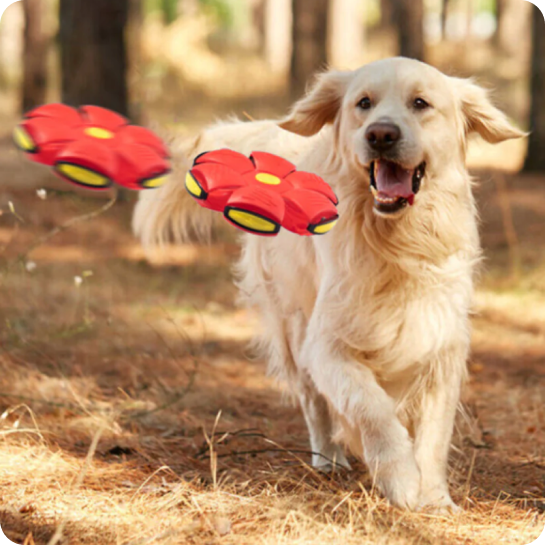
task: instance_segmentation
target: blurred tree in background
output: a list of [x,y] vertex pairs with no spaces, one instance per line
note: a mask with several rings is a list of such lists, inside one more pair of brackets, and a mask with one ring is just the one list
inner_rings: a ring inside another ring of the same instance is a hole
[[293,46],[290,70],[290,93],[292,97],[299,97],[304,91],[307,84],[316,72],[323,70],[327,64],[327,39],[329,4],[329,0],[292,0],[293,20],[292,34]]
[[45,102],[47,86],[47,52],[48,38],[45,32],[43,22],[44,15],[43,0],[23,0],[24,19],[23,58],[22,101],[22,111],[25,112]]
[[531,134],[529,140],[528,152],[524,166],[524,170],[545,172],[545,23],[543,15],[537,7],[533,6],[532,13],[532,43],[531,66],[531,99],[530,126]]
[[264,46],[263,51],[268,65],[276,74],[282,74],[289,71],[290,63],[292,17],[292,0],[264,0]]
[[497,23],[496,30],[494,37],[496,47],[503,53],[509,53],[516,47],[517,35],[513,31],[513,26],[512,22],[514,17],[516,17],[516,12],[520,10],[520,0],[496,0],[496,19]]
[[333,65],[345,68],[356,68],[360,62],[361,56],[365,46],[365,34],[364,3],[359,0],[335,0],[330,2],[329,39],[329,59]]
[[424,29],[423,25],[424,9],[424,0],[396,0],[392,2],[393,12],[393,17],[398,39],[398,52],[402,56],[420,60],[424,60]]
[[450,0],[441,0],[440,24],[441,28],[441,38],[444,40],[446,37],[446,29],[448,17],[448,12]]
[[124,115],[128,115],[127,56],[125,41],[125,31],[128,20],[129,0],[60,0],[59,6],[61,61],[61,73],[62,101],[67,104],[77,106],[84,104],[93,104],[112,109]]

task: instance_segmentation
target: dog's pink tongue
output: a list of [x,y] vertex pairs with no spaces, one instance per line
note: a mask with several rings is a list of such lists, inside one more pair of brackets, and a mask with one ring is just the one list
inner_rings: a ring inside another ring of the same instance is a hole
[[397,198],[402,197],[408,200],[411,204],[414,198],[414,194],[412,190],[412,177],[413,173],[392,162],[384,160],[377,162],[375,174],[376,183],[378,192],[383,196],[391,198]]

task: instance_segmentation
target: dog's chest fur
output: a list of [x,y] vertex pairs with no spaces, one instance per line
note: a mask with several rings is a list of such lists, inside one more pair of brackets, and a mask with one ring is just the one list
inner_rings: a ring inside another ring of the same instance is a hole
[[357,249],[343,246],[342,226],[337,233],[331,233],[331,239],[317,241],[315,245],[324,274],[324,279],[337,279],[325,289],[319,304],[328,328],[348,351],[386,380],[395,380],[397,376],[412,370],[419,374],[422,366],[435,365],[442,352],[453,346],[467,346],[469,342],[469,313],[473,290],[473,260],[471,255],[461,251],[452,254],[439,261],[429,261],[401,254],[398,262],[389,260],[368,245],[360,236]]

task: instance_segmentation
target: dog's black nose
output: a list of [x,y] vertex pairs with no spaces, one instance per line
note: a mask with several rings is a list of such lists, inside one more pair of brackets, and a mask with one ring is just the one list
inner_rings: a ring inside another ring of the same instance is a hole
[[372,149],[380,152],[389,150],[394,147],[401,137],[401,132],[399,127],[391,122],[376,122],[371,124],[367,129],[365,133],[365,137]]

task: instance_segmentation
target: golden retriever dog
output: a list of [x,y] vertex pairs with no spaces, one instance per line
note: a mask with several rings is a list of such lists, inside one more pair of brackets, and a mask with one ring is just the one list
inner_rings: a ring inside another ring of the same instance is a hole
[[178,170],[163,188],[142,194],[134,215],[134,231],[146,245],[170,238],[181,241],[187,232],[202,229],[221,215],[198,207],[184,189],[184,174],[198,153],[226,147],[247,154],[257,150],[275,153],[295,163],[298,169],[315,173],[327,181],[338,196],[340,220],[325,236],[302,237],[283,230],[277,237],[242,236],[243,251],[236,269],[240,290],[250,305],[258,308],[263,319],[264,344],[272,371],[283,377],[298,396],[309,431],[313,466],[326,470],[336,464],[349,468],[343,447],[364,460],[379,490],[397,507],[449,512],[457,509],[450,496],[447,481],[447,458],[469,350],[474,268],[480,258],[477,213],[465,160],[467,137],[475,132],[491,144],[523,136],[490,101],[485,90],[468,80],[449,77],[427,64],[403,58],[392,58],[371,63],[355,71],[329,71],[319,76],[307,95],[294,105],[290,115],[281,121],[234,122],[212,125],[179,151]]

